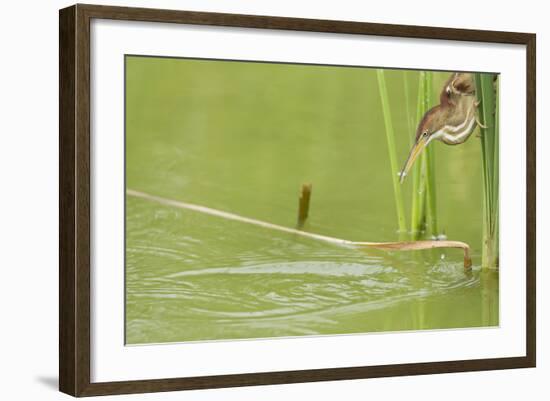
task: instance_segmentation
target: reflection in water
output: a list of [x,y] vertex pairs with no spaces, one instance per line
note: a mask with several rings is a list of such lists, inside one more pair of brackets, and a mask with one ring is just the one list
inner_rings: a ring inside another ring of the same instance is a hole
[[498,325],[499,321],[499,272],[494,270],[489,270],[480,272],[481,291],[482,303],[482,324],[485,326],[491,326]]

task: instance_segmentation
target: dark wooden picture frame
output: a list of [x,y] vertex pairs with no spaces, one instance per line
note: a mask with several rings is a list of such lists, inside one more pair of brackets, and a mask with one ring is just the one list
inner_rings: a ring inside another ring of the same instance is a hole
[[[367,378],[532,367],[536,364],[536,315],[535,216],[536,196],[535,179],[536,61],[535,57],[536,39],[535,34],[364,23],[354,22],[163,10],[88,5],[74,5],[60,11],[59,22],[60,68],[59,83],[60,162],[59,169],[60,195],[59,208],[60,228],[59,361],[59,387],[62,392],[75,396],[86,396],[242,386]],[[93,18],[103,19],[156,22],[349,34],[514,44],[526,45],[527,97],[526,141],[527,145],[526,287],[526,356],[515,357],[373,366],[319,369],[180,378],[92,383],[90,379],[90,302],[90,53],[90,23]]]

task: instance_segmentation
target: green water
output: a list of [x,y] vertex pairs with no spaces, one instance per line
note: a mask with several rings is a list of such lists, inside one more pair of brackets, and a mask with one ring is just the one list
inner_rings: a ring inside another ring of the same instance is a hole
[[[126,196],[126,340],[128,344],[429,329],[498,326],[498,276],[480,273],[482,212],[480,139],[473,137],[463,145],[453,147],[435,143],[439,226],[449,239],[464,241],[472,245],[474,268],[465,274],[460,250],[393,252],[353,250],[133,197]],[[303,230],[335,237],[359,241],[393,241],[398,239],[396,213],[385,133],[375,69],[133,57],[126,57],[126,187],[168,199],[190,202],[289,227],[296,226],[299,187],[306,182],[313,184],[310,216]],[[388,70],[386,74],[400,164],[405,160],[410,144],[403,80],[407,74],[411,94],[409,107],[414,116],[419,73]],[[411,179],[403,184],[407,218],[410,222]],[[434,90],[439,88],[449,73],[435,73]]]

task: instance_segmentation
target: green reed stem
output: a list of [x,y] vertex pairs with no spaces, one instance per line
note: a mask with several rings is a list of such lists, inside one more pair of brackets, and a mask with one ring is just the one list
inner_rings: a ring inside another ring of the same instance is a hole
[[409,147],[412,147],[414,143],[414,122],[411,117],[410,106],[410,91],[408,77],[409,72],[403,69],[403,73],[404,95],[405,99],[406,125],[407,129],[409,133],[408,138],[409,136]]
[[[411,235],[413,240],[418,240],[425,229],[425,193],[426,189],[425,182],[421,178],[425,169],[425,161],[423,153],[417,162],[413,166],[411,173],[411,177],[413,185],[412,194],[411,221]],[[407,128],[409,132],[409,149],[415,144],[415,135],[416,131],[413,120],[410,115],[410,109],[409,105],[410,101],[409,96],[410,91],[407,76],[408,72],[404,71],[404,87],[406,107]],[[417,101],[416,121],[420,121],[424,113],[424,105],[423,101],[425,81],[424,79],[425,73],[420,71],[419,77]]]
[[[437,217],[437,205],[435,177],[435,143],[426,148],[426,186],[427,208],[427,221],[428,221],[432,236],[437,237],[439,233]],[[426,82],[424,86],[424,99],[425,105],[424,110],[426,111],[433,105],[433,78],[431,72],[426,72],[425,77]]]
[[[422,230],[422,224],[421,220],[422,210],[423,191],[421,191],[421,182],[420,178],[421,174],[422,156],[421,154],[421,159],[412,166],[412,180],[413,184],[412,191],[411,226],[412,239],[415,240],[419,238]],[[424,105],[423,101],[424,89],[424,72],[420,72],[419,77],[416,120],[418,124],[424,113]],[[412,141],[411,148],[415,140],[415,130],[412,130]]]
[[494,206],[495,208],[493,222],[493,233],[495,237],[495,252],[496,250],[495,266],[498,267],[499,263],[498,257],[499,247],[499,175],[499,129],[499,81],[495,81],[495,131],[494,162],[494,170],[495,178],[493,181],[493,192],[495,195],[495,202]]
[[400,172],[397,160],[397,154],[396,150],[394,132],[391,118],[391,114],[384,72],[382,69],[377,69],[377,75],[381,100],[383,114],[387,140],[394,193],[399,230],[401,232],[407,232],[405,217],[404,206],[398,174]]
[[482,254],[482,269],[498,268],[498,261],[499,203],[499,137],[497,89],[494,80],[494,75],[477,73],[475,77],[477,98],[480,103],[478,110],[480,120],[487,128],[480,127],[481,135],[483,194],[483,231]]
[[[435,150],[433,145],[426,148],[419,158],[418,162],[413,166],[412,173],[413,188],[412,193],[411,232],[413,241],[421,238],[427,231],[429,226],[432,236],[436,237],[439,233],[437,217],[437,207],[435,173]],[[419,83],[416,120],[419,123],[423,116],[430,108],[433,104],[433,76],[431,72],[421,71],[419,74]]]

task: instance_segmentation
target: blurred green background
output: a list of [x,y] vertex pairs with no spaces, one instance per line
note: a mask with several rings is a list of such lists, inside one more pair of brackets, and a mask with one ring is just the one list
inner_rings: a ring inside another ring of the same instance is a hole
[[[439,226],[449,239],[464,241],[473,246],[474,270],[464,274],[461,251],[368,252],[346,249],[190,211],[168,207],[130,196],[126,196],[126,340],[128,344],[446,328],[498,325],[498,277],[482,276],[479,270],[482,216],[480,143],[474,136],[463,145],[451,147],[434,142]],[[386,137],[375,69],[363,68],[126,56],[126,187],[169,199],[195,203],[290,227],[295,227],[300,184],[313,183],[310,216],[304,230],[355,241],[393,241],[399,239]],[[406,118],[405,78],[408,82],[410,114],[415,115],[419,73],[415,71],[385,70],[399,161],[404,162],[413,136]],[[410,215],[411,180],[405,180],[403,188],[408,224]],[[434,99],[450,73],[434,73]]]

